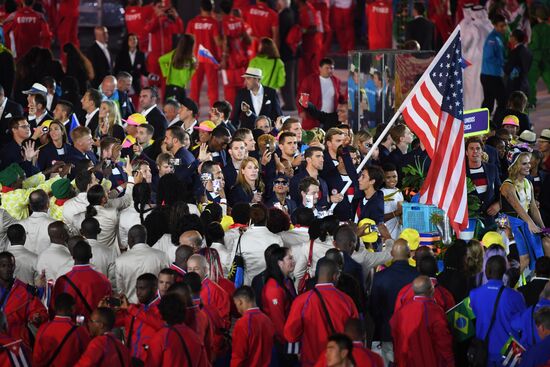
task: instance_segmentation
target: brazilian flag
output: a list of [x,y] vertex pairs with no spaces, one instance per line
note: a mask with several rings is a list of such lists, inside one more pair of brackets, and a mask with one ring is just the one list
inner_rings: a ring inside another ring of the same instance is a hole
[[460,342],[468,339],[475,336],[475,325],[473,321],[476,318],[470,306],[470,298],[468,297],[454,307],[447,311],[447,317],[450,327],[451,331],[454,336],[456,341]]

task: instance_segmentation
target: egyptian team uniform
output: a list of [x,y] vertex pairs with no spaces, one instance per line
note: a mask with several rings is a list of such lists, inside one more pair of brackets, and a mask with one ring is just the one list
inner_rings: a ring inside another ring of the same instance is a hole
[[148,305],[140,304],[131,304],[127,310],[119,310],[116,315],[116,326],[120,327],[124,325],[126,345],[130,352],[131,357],[145,361],[147,356],[147,350],[155,333],[162,328],[163,322],[158,307],[160,300],[159,296],[152,301]]
[[330,10],[331,29],[336,36],[342,52],[346,53],[354,48],[354,32],[353,23],[354,25],[353,13],[354,9],[353,0],[334,0]]
[[[150,37],[149,52],[146,60],[148,72],[158,75],[162,75],[158,59],[163,55],[173,50],[174,49],[173,40],[173,36],[184,32],[183,20],[178,16],[173,20],[166,16],[156,16],[153,12],[150,19],[143,28],[145,33],[150,33]],[[164,82],[164,78],[160,79]]]
[[191,80],[191,88],[190,93],[191,99],[200,105],[200,91],[205,75],[207,80],[209,105],[213,105],[214,102],[218,100],[218,70],[219,66],[213,63],[199,57],[199,46],[201,45],[209,51],[218,64],[220,60],[216,39],[220,37],[220,30],[218,22],[212,16],[203,16],[199,15],[188,22],[186,32],[195,36],[195,54],[198,61],[197,67]]
[[52,295],[52,308],[56,309],[53,301],[60,293],[69,293],[75,300],[75,315],[84,315],[87,320],[92,312],[103,298],[111,295],[112,291],[111,283],[105,275],[93,269],[89,263],[85,265],[74,265],[71,271],[58,278],[55,284]]
[[242,367],[249,366],[266,367],[270,365],[273,345],[274,333],[274,327],[270,319],[258,308],[254,307],[247,310],[240,319],[236,322],[233,333],[233,340],[231,362],[231,367]]
[[[79,359],[84,352],[90,341],[90,337],[85,327],[75,325],[70,316],[55,316],[53,320],[41,326],[37,332],[33,355],[33,366],[38,367],[62,367],[74,365]],[[65,340],[62,348],[58,352],[56,356],[54,354],[63,340]]]
[[72,43],[75,47],[79,48],[78,30],[79,8],[79,0],[60,0],[56,22],[56,30],[58,43],[61,48],[67,43]]
[[134,6],[126,6],[125,11],[124,17],[126,25],[127,33],[136,35],[138,39],[138,43],[140,50],[144,52],[148,52],[149,48],[149,33],[145,29],[144,24],[149,21],[151,17],[155,16],[153,7],[149,5],[143,6]]
[[328,0],[310,0],[311,4],[317,12],[317,14],[320,18],[321,26],[320,30],[322,34],[322,40],[323,46],[322,55],[326,55],[330,50],[332,39],[333,32],[331,23],[330,18],[330,4]]
[[[454,298],[450,292],[445,288],[437,283],[437,279],[433,278],[430,278],[434,287],[434,293],[433,298],[436,303],[443,308],[444,311],[448,311],[450,309],[455,306],[455,302]],[[396,300],[394,311],[395,312],[414,298],[415,296],[414,292],[412,288],[412,282],[402,288],[398,294]]]
[[[284,336],[287,341],[292,342],[301,341],[301,352],[300,361],[304,367],[315,365],[320,355],[325,352],[328,337],[333,334],[326,319],[325,312],[320,299],[314,290],[311,290],[298,296],[293,303],[284,328]],[[345,324],[349,318],[358,318],[358,311],[353,301],[348,295],[335,288],[334,284],[324,283],[319,283],[315,287],[322,295],[327,310],[334,328],[334,332],[339,333],[343,332]]]
[[247,22],[251,29],[252,43],[250,47],[250,57],[253,58],[258,50],[261,38],[267,37],[275,40],[275,34],[273,34],[273,27],[278,27],[278,14],[265,3],[257,3],[257,4],[250,6],[244,14],[245,21]]
[[393,19],[391,3],[383,0],[379,0],[369,4],[366,7],[366,12],[368,32],[368,37],[369,49],[373,50],[378,49],[388,49],[392,48],[392,31]]
[[8,335],[15,339],[22,339],[25,345],[32,346],[35,338],[28,327],[28,322],[32,323],[35,327],[39,327],[42,322],[48,320],[48,315],[46,309],[37,296],[35,288],[24,283],[17,279],[14,279],[12,287],[9,289],[0,288],[0,299],[4,299],[4,303],[0,306],[6,317],[8,328]]
[[447,40],[451,33],[453,29],[452,21],[449,10],[449,2],[445,0],[434,0],[429,2],[427,11],[428,17],[434,24],[438,34],[439,40],[443,43]]
[[222,72],[222,77],[224,88],[224,98],[233,106],[236,96],[237,90],[243,88],[243,75],[248,64],[248,60],[247,51],[244,45],[243,38],[246,32],[245,25],[242,19],[231,15],[225,15],[222,19],[222,31],[227,43],[227,52],[224,56],[226,67]]
[[[34,10],[31,7],[25,6],[12,13],[4,20],[3,29],[5,39],[7,43],[11,45],[11,49],[14,56],[18,59],[25,55],[33,47],[40,47],[49,49],[51,45],[52,36],[48,25],[44,17],[44,15]],[[15,44],[11,44],[12,37],[11,32],[13,32],[13,40]]]
[[128,350],[122,342],[118,340],[112,332],[108,332],[92,339],[81,358],[75,365],[75,367],[111,367],[115,366],[126,367],[131,367],[131,360]]
[[150,367],[166,366],[197,367],[206,367],[210,365],[204,346],[200,340],[198,335],[190,328],[184,324],[180,324],[173,326],[165,326],[157,332],[151,341],[147,359],[145,366]]

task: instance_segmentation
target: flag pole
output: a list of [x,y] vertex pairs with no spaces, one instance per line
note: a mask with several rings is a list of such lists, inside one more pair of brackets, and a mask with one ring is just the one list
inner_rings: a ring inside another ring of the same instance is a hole
[[[356,171],[359,174],[370,158],[375,150],[380,144],[406,106],[408,101],[410,100],[422,83],[422,82],[427,76],[426,71],[433,69],[434,65],[443,53],[447,46],[452,40],[455,34],[460,31],[460,25],[457,25],[441,49],[439,50],[430,64],[426,69],[421,78],[417,82],[408,94],[401,104],[399,108],[395,113],[371,148],[358,167]],[[340,193],[342,196],[348,190],[352,183],[351,181],[347,181]],[[332,203],[332,204],[329,210],[332,212],[338,203]]]

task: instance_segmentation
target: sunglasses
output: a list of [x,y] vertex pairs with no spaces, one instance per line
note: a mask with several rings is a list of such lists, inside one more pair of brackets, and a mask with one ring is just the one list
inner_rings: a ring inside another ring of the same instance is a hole
[[288,182],[286,181],[276,180],[278,181],[274,181],[274,185],[279,185],[288,186]]

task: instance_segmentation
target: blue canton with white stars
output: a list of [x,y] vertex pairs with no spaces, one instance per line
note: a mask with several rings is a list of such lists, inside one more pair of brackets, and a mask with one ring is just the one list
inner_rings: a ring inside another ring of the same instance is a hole
[[462,71],[463,63],[461,51],[460,33],[457,33],[454,39],[449,45],[430,73],[430,78],[437,89],[443,97],[441,104],[441,109],[462,121],[463,113],[463,84]]

